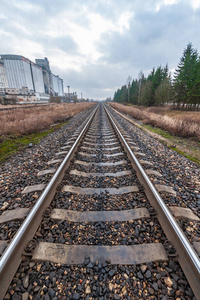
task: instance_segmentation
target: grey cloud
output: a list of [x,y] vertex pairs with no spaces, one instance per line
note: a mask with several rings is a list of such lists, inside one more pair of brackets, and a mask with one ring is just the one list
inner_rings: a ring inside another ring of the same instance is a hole
[[61,37],[57,37],[53,38],[48,36],[48,37],[44,35],[44,37],[35,37],[35,41],[36,41],[42,44],[45,44],[45,48],[54,49],[58,48],[68,54],[77,54],[78,52],[78,47],[76,43],[72,37],[68,35]]
[[[125,29],[122,33],[114,31],[109,31],[101,35],[101,40],[97,42],[95,46],[102,56],[97,63],[90,63],[84,66],[81,71],[52,69],[52,71],[64,79],[65,87],[69,84],[74,91],[82,92],[85,97],[97,97],[101,98],[113,95],[109,92],[105,92],[106,88],[114,90],[126,83],[126,78],[130,75],[136,79],[141,68],[146,75],[155,66],[168,63],[170,68],[175,68],[188,42],[192,42],[195,48],[200,49],[199,33],[200,23],[200,9],[193,10],[191,6],[190,1],[182,0],[173,5],[162,5],[159,11],[154,10],[156,6],[161,0],[120,0],[116,1],[112,0],[103,0],[99,1],[89,0],[59,0],[55,1],[51,0],[23,0],[33,6],[33,10],[26,12],[13,6],[6,0],[1,0],[1,8],[0,15],[7,17],[0,20],[0,26],[1,30],[13,36],[20,43],[22,39],[30,40],[41,45],[51,64],[51,54],[56,47],[70,55],[74,55],[81,57],[77,44],[66,28],[66,34],[63,38],[47,36],[46,32],[50,21],[54,19],[55,21],[53,26],[63,26],[63,20],[58,18],[62,12],[72,12],[74,23],[87,29],[91,27],[90,21],[83,8],[87,7],[87,11],[99,14],[104,18],[113,22],[118,22],[120,14],[128,11],[133,14],[130,20],[130,29]],[[13,53],[15,46],[12,41],[5,35],[1,34],[1,51],[9,53]],[[42,57],[38,49],[35,49],[35,56]],[[27,33],[23,31],[23,26],[29,32]]]
[[[77,91],[80,97],[81,91],[84,97],[104,99],[109,96],[112,96],[114,92],[118,87],[118,85],[116,82],[116,76],[121,84],[126,79],[121,71],[121,69],[117,67],[115,69],[115,73],[113,73],[113,67],[108,65],[98,64],[91,64],[83,68],[82,72],[71,70],[64,71],[54,68],[56,74],[58,73],[64,80],[65,86],[70,85],[70,91]],[[104,91],[107,89],[113,89],[113,92]]]
[[69,36],[64,36],[66,37],[60,37],[53,40],[56,46],[60,48],[62,50],[68,53],[74,53],[74,55],[77,51],[78,47],[74,40]]
[[[199,10],[194,11],[189,4],[183,5],[179,3],[175,5],[164,6],[157,12],[143,9],[136,13],[130,21],[130,29],[123,34],[116,32],[103,34],[99,43],[98,46],[99,51],[104,53],[104,57],[100,59],[105,63],[110,64],[120,64],[127,71],[131,69],[134,70],[134,76],[137,76],[138,72],[142,69],[144,72],[150,70],[154,66],[163,65],[168,63],[171,68],[176,67],[184,48],[188,42],[192,41],[194,46],[199,47],[199,41],[196,30],[196,26],[200,27],[200,19],[197,20],[197,15],[199,15]],[[194,23],[194,17],[196,20]]]

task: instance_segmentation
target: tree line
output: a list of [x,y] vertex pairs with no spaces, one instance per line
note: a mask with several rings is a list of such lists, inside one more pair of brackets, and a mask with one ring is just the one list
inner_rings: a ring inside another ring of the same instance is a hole
[[172,78],[167,65],[163,67],[161,66],[154,68],[146,78],[141,71],[137,79],[128,78],[128,82],[115,92],[113,101],[122,103],[127,102],[135,105],[154,106],[159,106],[173,103],[176,108],[183,108],[187,107],[188,109],[199,108],[200,102],[200,57],[197,50],[193,49],[192,43],[189,43],[185,49],[174,73],[174,77]]

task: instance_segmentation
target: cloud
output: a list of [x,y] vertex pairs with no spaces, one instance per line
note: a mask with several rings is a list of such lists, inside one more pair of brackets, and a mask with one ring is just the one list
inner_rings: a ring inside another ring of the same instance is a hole
[[113,67],[108,65],[100,64],[88,64],[83,68],[82,72],[76,71],[72,69],[67,70],[67,72],[54,68],[55,72],[60,72],[60,74],[66,83],[65,86],[70,85],[70,89],[72,92],[75,91],[77,92],[79,96],[83,93],[83,97],[87,97],[97,99],[97,98],[101,99],[105,99],[107,97],[112,97],[115,91],[119,87],[116,83],[116,77],[118,77],[122,83],[124,75],[123,75],[120,68],[116,67],[115,70],[115,76],[113,76]]
[[23,12],[24,13],[37,13],[41,10],[39,5],[36,5],[30,2],[23,0],[15,1],[17,0],[12,0],[11,3],[15,9],[16,9]]
[[141,69],[147,76],[152,68],[168,63],[170,69],[175,69],[188,42],[192,42],[195,48],[200,49],[199,33],[200,23],[200,0],[188,0],[117,0],[103,0],[99,1],[87,0],[76,0],[72,1],[66,0],[34,0],[1,0],[0,23],[1,53],[20,54],[34,61],[37,58],[48,57],[52,71],[64,79],[64,86],[70,85],[73,91],[82,92],[85,97],[101,98],[111,96],[117,88],[126,83],[128,75],[136,79]]
[[40,43],[45,42],[46,47],[52,48],[55,49],[59,49],[66,53],[68,55],[74,55],[77,53],[78,47],[78,46],[74,39],[69,35],[64,35],[66,36],[51,38],[53,37],[49,37],[51,36],[45,37],[40,39]]
[[134,17],[131,18],[129,26],[129,30],[122,34],[120,32],[108,33],[104,33],[101,38],[98,45],[100,49],[99,51],[104,51],[103,62],[108,64],[119,65],[126,70],[128,76],[132,68],[134,70],[133,75],[137,77],[137,75],[141,69],[145,72],[147,72],[155,66],[168,63],[173,66],[178,63],[180,56],[189,41],[193,41],[194,45],[199,45],[199,42],[196,30],[196,26],[200,27],[200,20],[197,20],[198,11],[196,14],[190,5],[181,5],[178,3],[160,6],[159,11],[150,9],[135,12]]

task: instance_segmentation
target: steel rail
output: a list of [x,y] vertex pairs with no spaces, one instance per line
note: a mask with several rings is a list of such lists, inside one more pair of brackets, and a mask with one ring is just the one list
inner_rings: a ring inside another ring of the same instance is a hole
[[22,224],[11,242],[5,251],[0,260],[0,299],[3,299],[4,296],[22,259],[22,255],[25,247],[27,244],[33,237],[41,221],[42,215],[45,210],[48,206],[53,198],[56,191],[57,186],[61,181],[64,175],[65,170],[67,169],[73,156],[83,137],[86,131],[91,123],[96,112],[99,105],[97,105],[86,120],[86,124],[66,156],[56,172],[48,184],[36,203],[31,210]]
[[145,190],[145,194],[146,194],[150,202],[156,211],[160,223],[169,241],[171,241],[175,248],[177,253],[177,258],[192,289],[197,300],[200,300],[200,262],[199,258],[196,253],[193,249],[188,240],[174,218],[166,205],[159,194],[142,167],[123,136],[120,131],[114,120],[107,108],[105,108],[107,114],[112,123],[115,130],[122,143],[135,170],[139,179]]

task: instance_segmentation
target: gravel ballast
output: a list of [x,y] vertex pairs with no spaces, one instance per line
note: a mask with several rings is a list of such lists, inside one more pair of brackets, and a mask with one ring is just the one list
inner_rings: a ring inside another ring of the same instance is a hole
[[[153,243],[162,243],[170,260],[161,262],[148,262],[137,265],[115,265],[110,261],[101,262],[97,261],[91,261],[89,257],[85,257],[85,262],[81,265],[31,261],[32,249],[26,250],[19,268],[6,294],[5,299],[41,299],[45,300],[52,299],[102,299],[160,299],[164,300],[171,299],[195,299],[193,293],[177,260],[176,251],[166,237],[159,223],[154,210],[149,202],[139,181],[126,155],[113,157],[106,156],[106,154],[124,152],[117,138],[120,148],[111,152],[108,150],[104,151],[102,146],[96,147],[92,146],[89,152],[80,148],[87,146],[83,143],[79,148],[74,158],[64,176],[63,182],[59,185],[53,200],[46,212],[33,240],[35,244],[42,242],[56,243],[68,245],[135,245]],[[36,192],[23,195],[22,191],[25,186],[41,183],[46,183],[54,174],[48,174],[38,177],[37,173],[45,169],[49,169],[47,162],[58,157],[56,155],[73,134],[81,120],[85,120],[87,112],[83,112],[74,118],[63,128],[47,137],[37,145],[26,149],[23,154],[19,154],[2,165],[1,173],[3,185],[1,201],[2,206],[8,204],[7,209],[12,209],[18,207],[31,207],[42,192]],[[146,155],[140,159],[151,162],[152,166],[144,164],[144,169],[152,169],[160,172],[162,176],[151,175],[151,180],[156,184],[163,184],[172,187],[177,193],[177,198],[163,192],[162,196],[167,205],[178,205],[191,208],[195,214],[199,215],[197,188],[196,181],[200,172],[196,165],[181,157],[145,134],[114,112],[115,117],[139,150]],[[130,221],[73,222],[64,220],[55,220],[50,217],[53,208],[59,208],[77,211],[118,211],[139,208],[147,208],[151,217]],[[103,129],[107,128],[113,132],[101,107],[94,119],[97,133],[101,129],[99,138],[93,139],[92,143],[103,143]],[[199,238],[199,221],[179,220],[180,226],[188,232],[190,242]],[[69,174],[74,169],[84,172],[97,173],[121,172],[127,170],[131,170],[132,174],[118,177],[98,177],[92,176],[86,177]],[[105,192],[100,194],[86,195],[62,191],[64,185],[86,188],[104,188]],[[139,191],[118,195],[113,195],[105,190],[108,188],[118,188],[125,187],[137,184]],[[82,165],[73,161],[79,161],[95,163],[104,162],[118,162],[125,159],[125,164],[113,166]],[[19,226],[19,222],[14,222],[9,230],[10,223],[2,231],[3,237],[13,236],[14,229]],[[95,154],[95,157],[87,157],[78,152],[85,152]],[[12,167],[16,176],[16,182],[12,172]],[[58,164],[52,166],[57,168]],[[8,229],[10,233],[6,235]],[[190,185],[186,186],[187,181]]]

